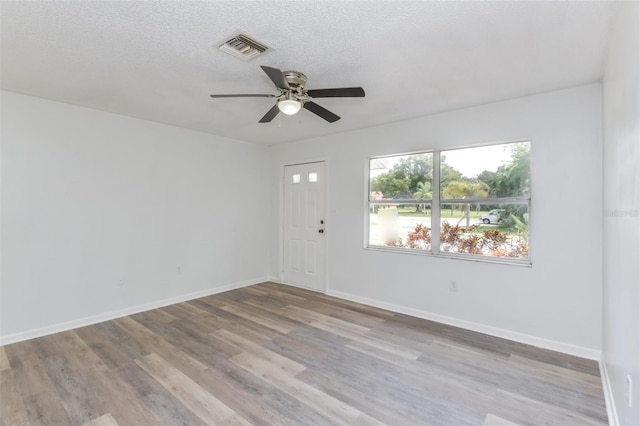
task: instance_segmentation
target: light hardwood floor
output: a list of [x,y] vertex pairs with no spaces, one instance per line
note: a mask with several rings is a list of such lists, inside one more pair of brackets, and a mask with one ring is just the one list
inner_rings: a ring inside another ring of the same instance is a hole
[[271,283],[264,283],[0,348],[0,411],[2,424],[91,425],[202,425],[206,424],[317,425],[341,424],[436,425],[606,425],[606,411],[597,362],[587,360],[354,303],[300,289]]

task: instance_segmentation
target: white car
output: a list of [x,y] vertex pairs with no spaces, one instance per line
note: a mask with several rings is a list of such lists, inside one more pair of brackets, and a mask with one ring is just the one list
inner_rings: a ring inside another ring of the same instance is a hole
[[501,215],[504,214],[505,210],[503,209],[493,209],[486,214],[481,216],[480,219],[483,224],[495,224],[499,222],[501,218]]

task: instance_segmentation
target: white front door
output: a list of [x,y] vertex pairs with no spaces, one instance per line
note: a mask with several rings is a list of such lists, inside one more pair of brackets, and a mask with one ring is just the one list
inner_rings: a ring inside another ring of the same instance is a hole
[[325,291],[325,182],[326,178],[324,161],[284,167],[284,225],[283,282],[319,291]]

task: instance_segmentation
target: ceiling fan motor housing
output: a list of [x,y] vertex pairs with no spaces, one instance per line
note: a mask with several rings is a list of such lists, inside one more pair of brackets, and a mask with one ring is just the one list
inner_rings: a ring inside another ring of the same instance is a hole
[[303,88],[307,80],[306,75],[300,72],[294,71],[283,71],[283,75],[288,84],[293,87],[298,87]]

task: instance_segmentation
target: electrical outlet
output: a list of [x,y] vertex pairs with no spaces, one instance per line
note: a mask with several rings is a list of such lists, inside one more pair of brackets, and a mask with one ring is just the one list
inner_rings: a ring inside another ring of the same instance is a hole
[[633,392],[631,375],[628,374],[626,377],[627,385],[628,406],[630,408],[632,408],[633,402]]
[[455,280],[451,280],[449,284],[449,290],[452,292],[457,292],[458,290],[457,282]]

